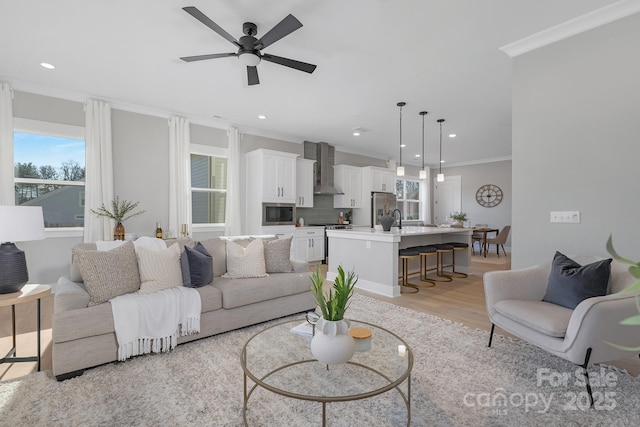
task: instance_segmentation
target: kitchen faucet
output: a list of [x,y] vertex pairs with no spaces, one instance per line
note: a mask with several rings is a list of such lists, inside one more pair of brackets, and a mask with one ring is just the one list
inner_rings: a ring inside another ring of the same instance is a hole
[[396,211],[398,212],[399,216],[399,223],[398,228],[401,229],[402,229],[402,212],[398,209],[397,208],[392,211],[392,216],[394,219],[394,221],[396,217],[395,215]]

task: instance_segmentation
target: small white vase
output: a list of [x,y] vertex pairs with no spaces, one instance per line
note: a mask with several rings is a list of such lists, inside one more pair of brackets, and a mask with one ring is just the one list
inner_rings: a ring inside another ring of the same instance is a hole
[[332,321],[328,321],[321,317],[317,323],[315,329],[315,334],[311,341],[311,351],[314,357],[320,362],[326,364],[335,364],[344,363],[350,360],[353,356],[355,352],[355,343],[351,335],[348,333],[349,325],[346,320]]

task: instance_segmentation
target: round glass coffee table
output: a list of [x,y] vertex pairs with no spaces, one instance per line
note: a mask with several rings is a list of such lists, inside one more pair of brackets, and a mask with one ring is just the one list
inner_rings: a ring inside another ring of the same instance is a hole
[[[327,414],[327,403],[349,401],[372,397],[394,389],[398,392],[407,407],[407,427],[411,418],[411,372],[413,365],[413,356],[410,348],[399,336],[381,327],[365,322],[350,320],[350,326],[367,328],[372,331],[371,348],[365,351],[357,351],[352,359],[347,363],[334,365],[325,365],[315,360],[308,346],[311,338],[292,333],[291,329],[305,322],[304,318],[272,326],[258,333],[248,340],[241,353],[241,363],[244,373],[244,393],[243,416],[245,425],[247,425],[247,413],[250,397],[257,387],[291,398],[318,402],[322,404],[322,425],[326,426]],[[406,392],[399,386],[406,381]],[[250,388],[248,378],[254,383]]]

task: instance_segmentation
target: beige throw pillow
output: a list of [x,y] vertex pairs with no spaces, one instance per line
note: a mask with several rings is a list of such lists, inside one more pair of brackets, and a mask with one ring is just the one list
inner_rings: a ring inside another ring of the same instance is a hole
[[182,285],[183,284],[180,260],[181,253],[179,244],[175,243],[168,248],[163,250],[154,250],[143,247],[138,247],[136,253],[137,253],[141,284],[139,294],[147,294]]
[[266,271],[268,273],[276,273],[289,272],[293,271],[292,265],[290,261],[290,253],[292,238],[288,236],[288,238],[270,240],[264,242],[264,248]]
[[109,251],[101,251],[77,249],[73,249],[73,256],[83,278],[90,297],[89,306],[101,304],[117,296],[137,291],[140,287],[140,279],[134,244],[129,241],[121,246]]
[[265,267],[264,246],[261,238],[257,238],[247,245],[246,248],[232,241],[228,241],[226,245],[227,271],[222,277],[231,279],[263,277],[268,276]]

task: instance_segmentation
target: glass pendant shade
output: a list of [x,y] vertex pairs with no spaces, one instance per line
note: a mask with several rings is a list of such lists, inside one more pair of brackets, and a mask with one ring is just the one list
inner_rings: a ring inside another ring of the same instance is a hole
[[444,182],[445,178],[443,173],[438,173],[437,176],[437,182]]
[[405,174],[405,168],[402,166],[398,166],[397,169],[396,175],[399,176],[404,176]]
[[419,174],[419,178],[422,179],[427,179],[427,171],[425,170],[420,170]]

